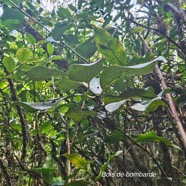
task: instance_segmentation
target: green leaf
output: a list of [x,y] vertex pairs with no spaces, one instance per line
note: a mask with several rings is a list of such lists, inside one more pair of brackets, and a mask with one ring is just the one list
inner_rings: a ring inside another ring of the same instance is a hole
[[129,32],[134,33],[139,33],[143,31],[145,29],[142,27],[137,27],[133,29]]
[[65,18],[71,18],[72,16],[68,8],[66,8],[60,7],[57,12],[58,16],[62,18],[62,19]]
[[66,186],[88,186],[89,184],[89,182],[82,180],[76,180],[74,181],[73,181],[69,183],[66,184]]
[[32,170],[39,173],[51,173],[55,171],[56,171],[56,169],[50,168],[33,168]]
[[62,97],[62,98],[51,100],[53,101],[43,102],[24,102],[16,101],[13,103],[13,107],[15,105],[23,107],[26,111],[31,112],[35,112],[39,110],[42,111],[50,109],[53,107],[54,107],[60,103],[61,101],[65,99],[65,97]]
[[163,142],[165,145],[170,146],[172,143],[167,140],[167,139],[163,137],[157,136],[155,132],[149,132],[147,133],[138,135],[138,137],[134,140],[137,142],[147,142],[151,141],[158,142]]
[[157,95],[153,92],[148,90],[133,88],[135,89],[129,89],[125,91],[121,94],[119,96],[115,96],[109,95],[104,97],[104,103],[107,104],[114,102],[120,101],[125,99],[134,98],[150,99],[157,97]]
[[93,116],[97,115],[97,112],[93,111],[83,111],[75,109],[71,109],[67,111],[69,112],[66,113],[66,117],[67,117],[77,122],[81,121],[83,118],[83,117],[88,116]]
[[108,86],[116,80],[120,78],[122,77],[120,76],[138,75],[145,75],[151,72],[154,68],[157,61],[166,61],[166,59],[165,58],[160,56],[160,57],[157,58],[150,62],[137,65],[131,66],[111,66],[106,68],[102,73],[100,78],[101,80],[101,85],[103,89],[107,86]]
[[104,170],[105,171],[109,164],[114,158],[115,157],[121,154],[123,151],[120,150],[118,151],[113,155],[110,155],[108,161],[104,163],[101,167],[99,174],[95,179],[95,181],[97,181],[101,179],[102,178],[102,174]]
[[[16,25],[20,26],[21,24],[22,22],[23,24],[24,18],[24,14],[18,10],[14,9],[16,8],[11,8],[7,7],[3,9],[3,13],[1,19],[5,25],[6,25],[11,29],[13,30],[15,28],[16,30],[17,26]],[[12,20],[13,21],[12,24],[14,24],[15,27],[13,27],[7,23]]]
[[64,76],[65,72],[64,74],[64,71],[54,69],[50,69],[43,67],[42,67],[38,66],[40,67],[35,67],[28,71],[27,74],[28,78],[31,80],[36,81],[49,80],[53,77],[60,77]]
[[118,65],[122,65],[122,66],[127,64],[126,52],[125,52],[124,48],[121,43],[117,39],[113,37],[105,30],[101,28],[94,26],[93,25],[94,31],[95,41],[98,49],[99,51],[100,52],[107,58],[110,63]]
[[49,41],[47,44],[47,51],[50,57],[51,55],[52,57],[52,55],[54,52],[54,47]]
[[28,48],[22,48],[18,49],[18,50],[16,54],[17,57],[20,63],[24,63],[25,62],[30,58],[34,55],[33,54],[32,51]]
[[14,60],[10,57],[4,57],[2,62],[4,66],[8,72],[11,72],[15,69],[16,65]]
[[70,80],[71,79],[75,81],[83,82],[87,82],[87,83],[99,73],[102,69],[103,60],[101,60],[99,61],[94,63],[88,64],[75,64],[70,66],[68,71],[69,73]]
[[63,79],[59,82],[58,83],[56,88],[58,89],[56,90],[62,90],[64,92],[68,92],[73,89],[75,89],[81,84],[79,82],[75,81],[72,80],[68,78],[65,78]]
[[157,110],[158,107],[162,106],[166,106],[166,103],[163,101],[159,99],[161,98],[157,97],[149,101],[144,101],[140,103],[137,103],[131,106],[132,109],[139,111],[143,111],[148,112]]
[[115,144],[124,139],[124,135],[121,131],[117,130],[114,130],[112,134],[110,136],[106,136],[105,141],[110,144]]
[[92,41],[92,38],[90,39],[87,41],[86,41],[80,45],[76,48],[76,52],[77,52],[82,56],[89,59],[89,58],[93,56],[96,51],[96,45],[94,41]]
[[71,24],[68,23],[70,22],[65,22],[61,23],[57,23],[54,28],[52,32],[52,36],[54,40],[58,41],[61,40],[62,35],[66,32],[65,31],[70,29],[71,28]]
[[30,44],[35,45],[36,41],[36,40],[31,34],[27,33],[26,36],[26,38],[25,38]]
[[64,156],[77,168],[78,168],[86,169],[86,165],[90,162],[86,161],[87,160],[83,157],[79,156],[79,154],[77,153],[70,154],[66,153],[62,155]]
[[51,130],[52,131],[54,128],[51,124],[50,122],[44,122],[40,128],[41,133],[49,134]]

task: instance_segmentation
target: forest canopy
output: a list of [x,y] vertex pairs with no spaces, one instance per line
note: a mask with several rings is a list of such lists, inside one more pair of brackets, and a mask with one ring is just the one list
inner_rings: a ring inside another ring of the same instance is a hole
[[135,185],[148,186],[181,186],[186,184],[186,78],[186,4],[185,0],[90,0],[55,1],[29,0],[1,0],[0,5],[0,144],[0,185],[6,186],[54,186],[58,185],[73,186],[106,186],[131,186]]

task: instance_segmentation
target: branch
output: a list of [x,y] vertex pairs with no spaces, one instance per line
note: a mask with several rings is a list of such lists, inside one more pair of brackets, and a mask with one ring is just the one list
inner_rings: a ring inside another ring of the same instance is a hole
[[[178,128],[178,130],[182,139],[183,144],[185,149],[186,149],[186,134],[183,127],[182,123],[180,119],[174,103],[174,102],[170,93],[167,93],[166,96],[168,100],[169,106],[176,123]],[[162,87],[163,89],[167,89],[168,87],[163,76],[161,71],[158,65],[156,63],[155,67],[155,71],[159,77],[161,81]],[[149,52],[151,54],[153,54],[152,51],[144,39],[140,34],[138,34],[139,36],[146,48]]]

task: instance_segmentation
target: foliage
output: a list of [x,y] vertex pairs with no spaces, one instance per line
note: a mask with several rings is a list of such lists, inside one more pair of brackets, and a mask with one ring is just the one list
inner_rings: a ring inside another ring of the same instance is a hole
[[[179,116],[182,128],[186,129],[186,88],[185,84],[186,76],[186,50],[185,29],[186,15],[184,10],[185,2],[169,0],[148,1],[88,0],[78,0],[60,7],[55,1],[50,1],[50,10],[39,1],[17,0],[4,0],[0,3],[2,10],[2,14],[0,18],[0,116],[0,185],[64,185],[68,186],[79,185],[159,185],[165,186],[174,185],[184,185],[186,181],[185,173],[186,169],[185,162],[186,151],[184,144],[176,125],[175,113]],[[167,94],[172,96],[177,110],[172,114]],[[164,86],[157,72],[156,68],[160,68],[168,87]],[[130,177],[134,173],[153,173],[153,177],[136,176]]]

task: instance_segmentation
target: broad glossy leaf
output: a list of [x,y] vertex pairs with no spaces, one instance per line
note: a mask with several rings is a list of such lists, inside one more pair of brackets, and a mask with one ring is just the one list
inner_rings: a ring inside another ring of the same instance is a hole
[[151,99],[155,98],[156,97],[158,96],[153,92],[148,90],[140,89],[134,88],[136,89],[129,89],[125,91],[121,94],[119,96],[115,96],[109,95],[104,97],[104,103],[106,104],[114,102],[119,101],[126,99],[133,98]]
[[86,41],[77,47],[76,50],[78,53],[84,57],[89,59],[89,58],[93,56],[96,51],[96,45],[94,41],[91,40],[93,39],[88,39],[90,40]]
[[65,72],[64,74],[64,71],[54,69],[50,69],[43,67],[42,67],[38,66],[40,67],[35,67],[28,71],[27,74],[28,78],[31,80],[36,81],[49,80],[53,77],[60,77],[64,76]]
[[66,117],[67,117],[75,121],[76,122],[78,122],[82,120],[84,118],[82,117],[89,116],[94,116],[98,114],[94,111],[83,111],[75,109],[71,109],[67,111],[69,112],[66,113]]
[[149,132],[147,133],[138,135],[138,137],[134,140],[137,142],[147,142],[152,141],[157,142],[161,142],[166,143],[164,144],[169,146],[171,145],[171,141],[170,143],[166,138],[159,136],[157,136],[155,132]]
[[65,156],[75,167],[80,168],[86,168],[86,166],[88,163],[84,157],[79,156],[79,154],[77,153],[70,154],[66,153],[62,155]]
[[93,25],[94,30],[94,34],[97,47],[99,51],[100,52],[107,58],[110,63],[118,65],[125,65],[127,64],[126,53],[123,46],[122,45],[117,39],[113,37],[105,30],[101,28],[94,26]]
[[120,78],[122,76],[142,75],[145,75],[151,72],[154,68],[157,61],[166,61],[166,59],[165,58],[160,56],[160,57],[157,58],[150,62],[137,65],[131,66],[111,66],[106,68],[102,73],[100,78],[101,80],[101,85],[103,89],[107,86],[108,86],[116,80]]
[[70,66],[68,71],[69,73],[69,75],[70,79],[75,80],[73,81],[86,82],[86,83],[90,82],[90,80],[96,76],[102,69],[103,60],[101,60],[99,61],[94,63],[88,64],[75,64]]
[[59,104],[61,101],[65,99],[65,97],[64,97],[50,101],[46,102],[23,102],[17,101],[13,103],[13,105],[17,105],[23,107],[26,111],[31,112],[35,112],[39,110],[41,111],[50,109],[55,106]]
[[11,57],[4,57],[2,62],[4,66],[8,72],[12,72],[15,68],[16,67],[15,62]]
[[33,55],[32,51],[28,48],[22,48],[18,49],[18,51],[16,53],[16,55],[20,63],[24,63],[25,62],[33,56]]
[[159,97],[155,98],[149,101],[144,101],[140,103],[137,103],[131,106],[132,109],[139,111],[146,111],[144,112],[155,111],[158,107],[162,106],[166,106],[166,103],[159,98],[157,98]]

